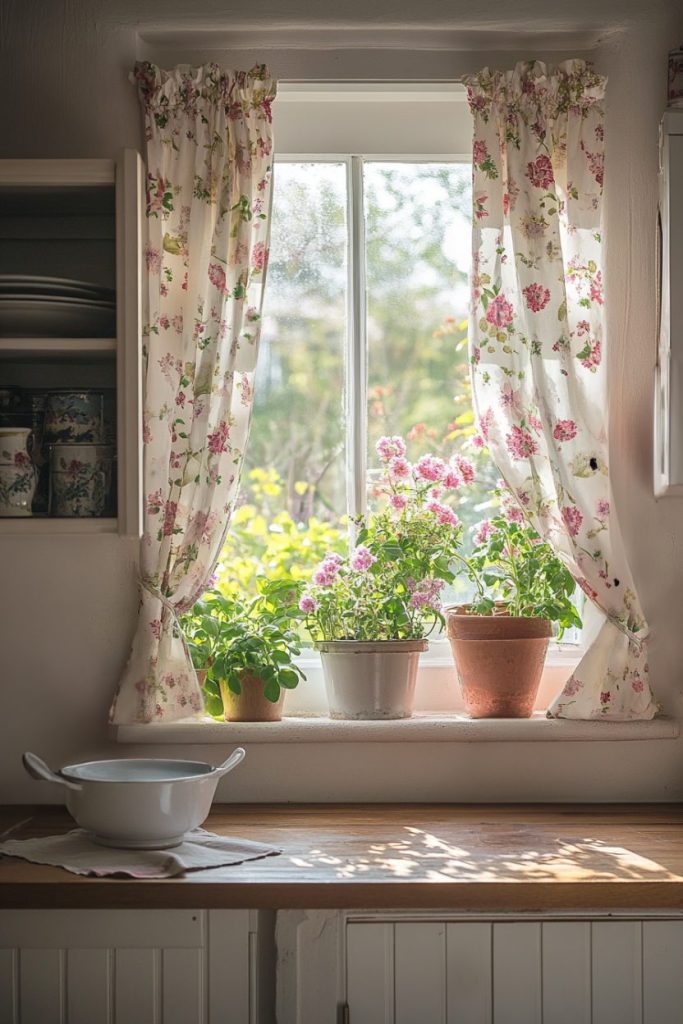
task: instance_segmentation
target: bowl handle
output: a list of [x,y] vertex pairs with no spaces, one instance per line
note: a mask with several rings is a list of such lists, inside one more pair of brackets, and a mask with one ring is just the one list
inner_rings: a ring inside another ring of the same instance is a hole
[[22,757],[22,762],[25,769],[29,775],[35,779],[54,782],[73,790],[80,791],[82,786],[71,782],[51,770],[45,762],[38,756],[30,752],[25,752]]
[[243,747],[238,747],[233,752],[222,764],[215,769],[215,774],[221,776],[229,772],[241,762],[247,754]]

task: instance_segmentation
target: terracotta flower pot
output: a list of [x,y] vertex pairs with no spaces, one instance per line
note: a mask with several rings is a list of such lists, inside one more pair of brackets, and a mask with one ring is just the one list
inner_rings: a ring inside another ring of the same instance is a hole
[[224,720],[235,722],[276,722],[282,719],[285,690],[281,690],[280,697],[276,703],[269,701],[264,695],[264,684],[260,678],[250,673],[243,672],[241,679],[241,691],[239,695],[232,692],[225,681],[221,680],[219,684],[224,710]]
[[484,616],[467,614],[455,609],[447,614],[448,635],[464,700],[469,715],[474,718],[498,717],[505,718],[527,718],[532,715],[552,628],[550,620],[535,618],[515,617],[499,614]]

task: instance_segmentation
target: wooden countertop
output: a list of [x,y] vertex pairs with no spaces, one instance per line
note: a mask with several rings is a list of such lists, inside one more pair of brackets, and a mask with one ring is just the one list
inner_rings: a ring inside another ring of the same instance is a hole
[[[11,858],[0,858],[0,908],[255,908],[424,909],[525,911],[624,908],[683,909],[683,805],[366,805],[216,805],[204,827],[212,831],[270,843],[283,849],[282,855],[233,867],[208,870],[169,880],[91,879]],[[0,834],[22,822],[12,833],[12,839],[66,831],[74,825],[62,807],[13,807],[0,808]]]

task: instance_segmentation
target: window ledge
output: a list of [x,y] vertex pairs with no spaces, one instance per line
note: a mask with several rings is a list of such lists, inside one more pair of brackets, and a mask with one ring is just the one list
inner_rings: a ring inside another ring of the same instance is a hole
[[285,717],[280,723],[223,723],[208,719],[194,719],[165,724],[114,726],[116,742],[142,744],[186,744],[368,742],[493,742],[624,741],[674,739],[679,736],[679,723],[671,718],[658,717],[650,721],[624,722],[582,721],[547,719],[541,711],[529,719],[493,719],[473,720],[462,715],[418,713],[412,719],[385,721],[338,721],[323,717]]

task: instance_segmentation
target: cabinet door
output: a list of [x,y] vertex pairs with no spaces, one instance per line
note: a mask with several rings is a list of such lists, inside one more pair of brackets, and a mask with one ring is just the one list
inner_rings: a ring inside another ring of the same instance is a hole
[[263,977],[262,964],[272,973],[272,916],[246,911],[6,911],[0,920],[0,1024],[271,1024],[274,1017],[271,996],[272,978]]
[[683,920],[509,921],[405,921],[349,922],[346,931],[346,994],[349,1024],[505,1024],[679,1024],[683,1019]]

